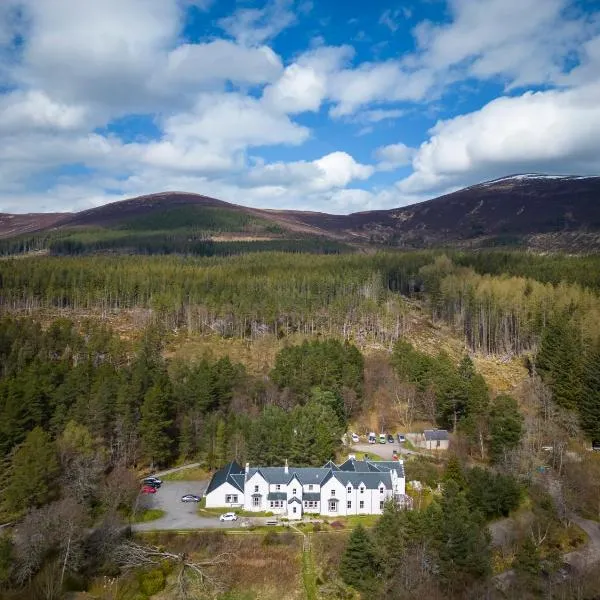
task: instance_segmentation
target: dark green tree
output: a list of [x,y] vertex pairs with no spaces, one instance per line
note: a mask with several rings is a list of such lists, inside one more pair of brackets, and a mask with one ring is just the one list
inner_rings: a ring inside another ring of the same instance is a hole
[[153,465],[161,465],[167,463],[172,456],[173,446],[173,435],[172,428],[173,424],[170,388],[168,381],[161,381],[150,388],[145,395],[141,409],[140,432],[143,456]]
[[376,558],[371,539],[362,525],[358,525],[351,533],[345,550],[341,558],[339,572],[342,579],[345,583],[360,591],[367,591],[372,587],[376,572]]
[[519,446],[523,432],[523,417],[519,411],[517,403],[515,399],[506,395],[500,395],[494,399],[490,410],[489,427],[490,431],[489,438],[489,449],[490,457],[493,462],[499,462],[511,451],[515,449]]
[[442,582],[454,589],[460,589],[468,587],[473,581],[487,577],[491,571],[490,536],[479,514],[472,512],[465,497],[455,482],[449,481],[445,485],[439,509],[435,519],[435,543],[438,557],[439,575]]
[[600,342],[597,342],[588,348],[584,357],[582,387],[582,393],[579,405],[581,427],[592,441],[600,441]]
[[5,493],[5,499],[8,510],[19,513],[31,507],[40,506],[51,501],[58,494],[57,480],[59,472],[59,467],[56,448],[49,436],[42,428],[36,426],[27,436],[25,440],[17,449],[11,459],[9,480]]

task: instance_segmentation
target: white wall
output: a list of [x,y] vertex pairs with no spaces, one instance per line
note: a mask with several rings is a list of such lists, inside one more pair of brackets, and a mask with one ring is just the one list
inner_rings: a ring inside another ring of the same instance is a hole
[[[303,488],[296,476],[295,476],[289,483],[286,490],[288,502],[294,496],[301,500],[302,500],[302,496]],[[293,494],[294,490],[296,490],[296,494]]]
[[[221,507],[225,508],[242,508],[244,505],[244,493],[240,492],[240,490],[229,483],[225,482],[220,486],[206,495],[206,508],[213,508]],[[238,503],[226,503],[226,495],[237,495]]]
[[[261,474],[257,472],[245,482],[245,495],[244,510],[258,512],[269,510],[267,501],[267,497],[269,490],[269,486]],[[252,494],[257,493],[261,494],[260,502],[259,506],[254,506]],[[258,488],[257,492],[254,491]]]
[[[334,477],[332,477],[321,488],[320,514],[333,517],[338,516],[344,516],[347,514],[346,509],[346,489],[344,485]],[[332,490],[335,491],[334,497],[338,500],[337,505],[337,511],[329,511],[329,500],[332,496]]]

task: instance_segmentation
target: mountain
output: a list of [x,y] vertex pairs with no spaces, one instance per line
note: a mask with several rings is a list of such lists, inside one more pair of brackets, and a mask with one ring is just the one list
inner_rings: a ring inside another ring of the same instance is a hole
[[77,213],[64,214],[0,215],[0,237],[14,239],[33,236],[57,244],[61,241],[63,249],[80,248],[85,241],[87,250],[137,250],[142,238],[147,252],[152,252],[167,240],[180,242],[172,251],[189,251],[189,243],[270,241],[282,244],[301,239],[330,240],[339,243],[378,244],[406,248],[445,246],[478,248],[503,245],[527,247],[541,250],[564,249],[577,251],[600,250],[600,177],[556,176],[526,174],[510,176],[479,184],[430,200],[402,208],[354,213],[349,215],[333,215],[315,212],[254,209],[191,193],[166,192],[113,203]]

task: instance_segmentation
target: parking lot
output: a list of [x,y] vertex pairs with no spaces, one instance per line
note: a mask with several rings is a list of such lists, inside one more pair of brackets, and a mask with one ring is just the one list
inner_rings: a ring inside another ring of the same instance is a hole
[[161,518],[150,522],[134,524],[131,528],[135,531],[172,530],[217,528],[228,528],[242,525],[240,521],[221,523],[217,517],[201,517],[197,515],[198,504],[194,502],[185,503],[180,500],[182,496],[188,494],[194,494],[202,497],[208,485],[209,481],[165,481],[156,494],[140,494],[139,504],[141,508],[153,508],[163,510],[166,514]]

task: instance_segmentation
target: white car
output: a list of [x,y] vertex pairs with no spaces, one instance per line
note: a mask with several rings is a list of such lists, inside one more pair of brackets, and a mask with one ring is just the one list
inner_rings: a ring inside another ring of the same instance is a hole
[[360,440],[359,436],[355,433],[352,433],[352,434],[351,438],[353,443],[358,443]]
[[235,513],[231,512],[229,513],[225,513],[221,515],[220,514],[219,520],[222,521],[235,521],[237,520],[237,516]]

